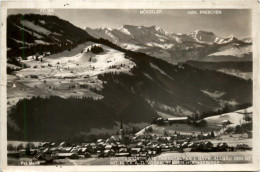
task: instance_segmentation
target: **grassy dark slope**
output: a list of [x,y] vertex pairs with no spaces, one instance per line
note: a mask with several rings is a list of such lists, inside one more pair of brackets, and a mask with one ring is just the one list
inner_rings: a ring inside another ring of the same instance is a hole
[[101,102],[90,99],[77,99],[73,98],[69,99],[63,99],[59,97],[51,97],[48,99],[37,97],[30,100],[25,100],[19,101],[15,108],[11,112],[9,117],[13,118],[20,129],[19,133],[11,128],[8,128],[8,139],[29,140],[47,140],[66,139],[75,135],[80,132],[87,132],[90,128],[100,126],[105,127],[114,125],[114,119],[117,119],[113,110]]
[[252,68],[253,66],[252,61],[231,61],[215,62],[211,62],[193,61],[186,61],[188,62],[184,62],[189,65],[197,68],[213,70],[226,69],[231,69],[238,70],[242,72],[252,72]]
[[116,123],[114,122],[122,120],[125,123],[133,122],[134,123],[151,121],[153,115],[155,115],[148,103],[138,95],[131,94],[126,91],[122,92],[119,89],[120,97],[113,97],[119,99],[114,102],[117,106],[110,105],[112,103],[105,100],[97,101],[90,98],[77,99],[77,98],[64,99],[59,97],[42,98],[38,97],[27,100],[26,99],[19,101],[15,108],[13,108],[9,115],[9,118],[13,119],[20,129],[19,131],[15,131],[12,127],[8,126],[8,140],[27,140],[56,141],[59,139],[65,139],[72,138],[81,133],[85,133],[89,132],[91,128],[112,128]]
[[[137,63],[137,67],[132,71],[134,76],[107,74],[99,79],[106,80],[109,84],[116,80],[120,81],[121,86],[123,86],[136,93],[136,94],[140,94],[144,97],[171,106],[179,105],[193,112],[199,111],[200,112],[208,111],[215,108],[220,107],[219,102],[218,102],[202,92],[202,90],[206,90],[210,92],[216,92],[214,91],[224,92],[225,94],[221,99],[228,101],[234,100],[239,103],[252,103],[252,81],[246,81],[237,77],[231,76],[221,73],[213,71],[195,68],[188,65],[176,66],[170,64],[158,59],[147,57],[137,53],[137,55],[130,58]],[[149,66],[151,62],[156,65],[168,75],[162,74],[157,70]],[[152,79],[147,78],[144,73],[148,74]],[[116,84],[112,89],[116,90]]]

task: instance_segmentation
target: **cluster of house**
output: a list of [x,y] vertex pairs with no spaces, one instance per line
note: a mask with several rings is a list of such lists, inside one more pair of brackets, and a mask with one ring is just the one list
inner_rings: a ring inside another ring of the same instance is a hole
[[121,127],[119,131],[118,135],[114,135],[106,139],[99,139],[95,142],[88,143],[72,144],[64,142],[58,143],[53,143],[47,142],[43,143],[36,147],[32,148],[28,147],[24,149],[19,149],[19,156],[30,156],[37,160],[43,160],[46,162],[52,162],[56,159],[63,159],[67,158],[71,159],[86,158],[92,157],[96,158],[107,157],[139,157],[146,158],[156,156],[164,152],[170,151],[185,152],[195,151],[197,152],[230,151],[234,151],[238,149],[250,150],[251,149],[248,145],[242,144],[238,144],[237,147],[230,146],[224,142],[220,142],[216,145],[206,139],[202,140],[195,136],[191,135],[181,135],[179,132],[171,136],[158,136],[147,133],[140,135],[125,134],[123,127],[121,122]]
[[[185,138],[183,137],[179,140],[175,140],[174,137],[160,137],[148,135],[133,136],[130,144],[124,144],[122,141],[117,139],[121,137],[115,137],[113,136],[107,139],[99,139],[95,142],[89,143],[75,144],[71,144],[64,142],[59,144],[46,142],[41,144],[36,148],[29,148],[20,150],[20,156],[30,156],[37,160],[53,161],[55,159],[63,159],[67,158],[72,159],[85,158],[96,157],[94,158],[111,157],[142,157],[146,158],[156,156],[162,152],[173,151],[184,152],[197,151],[201,152],[220,151],[235,151],[236,147],[230,147],[226,142],[221,142],[214,146],[210,141],[204,140],[199,140],[195,141],[190,138]],[[250,149],[248,145],[240,144],[237,147],[237,149]]]
[[[169,137],[158,136],[146,135],[133,136],[128,144],[124,144],[124,136],[120,135],[118,137],[112,136],[107,139],[99,139],[95,142],[90,143],[72,144],[67,143],[63,142],[59,144],[55,143],[48,143],[50,142],[43,143],[36,148],[22,149],[20,151],[20,155],[33,156],[39,159],[51,157],[53,159],[61,159],[66,158],[73,159],[95,157],[147,157],[156,156],[162,152],[173,151],[183,152],[198,151],[207,151],[205,152],[214,151],[233,151],[235,147],[229,147],[226,142],[222,142],[215,146],[209,141],[205,140],[196,140],[190,137],[179,135],[178,134],[177,138],[173,136]],[[121,134],[123,133],[121,130]],[[240,144],[240,148],[242,147]]]

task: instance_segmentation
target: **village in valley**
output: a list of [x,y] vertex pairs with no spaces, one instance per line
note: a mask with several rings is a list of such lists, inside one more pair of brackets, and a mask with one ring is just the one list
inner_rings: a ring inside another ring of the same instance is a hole
[[[97,139],[93,142],[85,143],[61,142],[34,142],[21,143],[15,147],[11,141],[8,145],[8,162],[13,165],[45,165],[49,164],[64,165],[78,164],[85,165],[97,165],[101,164],[114,165],[132,165],[155,164],[187,164],[185,165],[205,163],[203,157],[212,157],[205,162],[214,164],[223,163],[221,160],[229,158],[230,162],[249,163],[252,161],[251,153],[252,149],[252,131],[245,126],[251,124],[251,112],[237,111],[243,115],[245,120],[240,126],[232,127],[232,123],[228,120],[223,120],[221,124],[222,128],[218,131],[205,132],[196,132],[186,133],[168,130],[164,129],[173,125],[191,125],[191,119],[187,117],[168,118],[164,119],[160,117],[153,117],[151,125],[145,127],[139,131],[134,131],[130,133],[125,131],[122,121],[119,129],[117,133],[105,139]],[[193,161],[188,157],[197,157],[200,161]],[[156,128],[165,128],[159,132],[155,132]],[[236,161],[236,157],[240,155],[243,159]]]

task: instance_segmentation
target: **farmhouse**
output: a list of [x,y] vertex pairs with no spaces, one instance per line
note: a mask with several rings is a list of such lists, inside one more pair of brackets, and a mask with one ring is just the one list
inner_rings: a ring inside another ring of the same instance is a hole
[[118,153],[116,153],[115,156],[118,157],[128,157],[130,154],[127,152],[120,153],[122,152]]
[[71,159],[78,159],[78,155],[74,153],[57,153],[57,157],[60,159],[70,158]]
[[140,153],[141,149],[142,148],[132,148],[130,152],[131,152],[131,156],[136,156]]
[[71,152],[72,148],[73,147],[62,147],[60,151],[60,152],[64,153],[68,153]]
[[128,152],[127,148],[120,148],[118,152],[121,153],[123,153]]
[[180,124],[183,123],[181,124],[187,123],[188,119],[188,117],[173,117],[171,118],[167,118],[167,119],[170,125],[171,124]]
[[224,126],[232,124],[229,120],[223,120],[222,123],[222,125],[226,125]]

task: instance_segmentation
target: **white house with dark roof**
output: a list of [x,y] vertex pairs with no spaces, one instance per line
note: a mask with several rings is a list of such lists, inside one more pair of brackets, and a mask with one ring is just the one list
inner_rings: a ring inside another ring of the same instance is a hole
[[188,117],[170,117],[172,118],[167,118],[167,120],[169,123],[170,124],[176,124],[183,123],[187,123],[188,119]]

